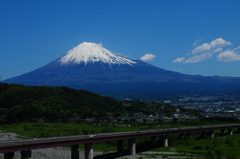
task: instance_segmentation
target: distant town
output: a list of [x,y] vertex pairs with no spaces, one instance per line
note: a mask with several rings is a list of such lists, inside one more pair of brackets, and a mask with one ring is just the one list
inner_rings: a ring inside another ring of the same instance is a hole
[[178,99],[180,100],[176,101],[165,101],[165,103],[169,103],[174,106],[183,106],[184,108],[200,110],[202,111],[202,115],[206,117],[220,116],[225,117],[233,117],[240,118],[240,99],[233,95],[218,95],[212,96],[208,95],[202,96],[196,95],[194,96],[185,96]]
[[[126,115],[125,117],[117,118],[118,120],[127,121],[131,120],[140,121],[166,120],[173,120],[180,119],[178,120],[193,119],[199,119],[199,115],[195,115],[183,112],[179,109],[179,107],[189,109],[191,109],[199,112],[201,116],[206,118],[211,117],[233,117],[239,119],[240,119],[240,100],[238,96],[232,95],[194,95],[190,96],[179,96],[179,98],[175,98],[172,100],[166,100],[162,102],[176,107],[175,113],[170,114],[172,115],[167,115],[165,114],[161,111],[157,109],[153,109],[153,111],[157,113],[151,115],[147,115],[141,112],[135,114],[131,116],[127,114]],[[132,100],[127,98],[126,98],[125,100]]]

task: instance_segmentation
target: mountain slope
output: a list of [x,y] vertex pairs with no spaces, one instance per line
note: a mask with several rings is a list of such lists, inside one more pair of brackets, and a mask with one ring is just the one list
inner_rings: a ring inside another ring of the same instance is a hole
[[233,91],[240,90],[240,78],[228,77],[217,77],[219,76],[210,77],[187,75],[162,69],[149,64],[140,60],[131,60],[121,56],[108,50],[97,44],[84,42],[66,53],[65,55],[50,63],[40,68],[28,73],[3,81],[7,83],[15,83],[27,85],[36,85],[40,86],[46,84],[52,86],[66,86],[77,89],[84,89],[105,95],[115,96],[119,95],[136,95],[153,96],[165,93],[199,92],[212,91]]

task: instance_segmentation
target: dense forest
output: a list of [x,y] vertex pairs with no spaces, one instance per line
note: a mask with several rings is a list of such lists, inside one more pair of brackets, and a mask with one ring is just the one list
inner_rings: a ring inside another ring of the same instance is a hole
[[110,119],[114,118],[119,117],[124,114],[134,115],[134,113],[141,112],[147,115],[153,114],[154,109],[164,109],[163,112],[168,113],[174,112],[176,108],[167,104],[161,104],[153,102],[149,103],[138,101],[118,101],[110,97],[105,96],[101,96],[97,94],[84,90],[77,90],[66,87],[35,86],[27,86],[23,85],[13,84],[0,83],[0,123],[10,123],[26,121],[30,121],[34,122],[38,121],[49,122],[53,122],[58,121],[63,122],[69,119],[84,119],[88,118],[101,119]]

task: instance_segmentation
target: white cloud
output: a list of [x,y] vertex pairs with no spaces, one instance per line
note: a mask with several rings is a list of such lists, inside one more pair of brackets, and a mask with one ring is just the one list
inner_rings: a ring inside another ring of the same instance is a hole
[[213,49],[212,54],[220,52],[224,49],[222,48],[218,48],[214,50]]
[[143,62],[144,61],[153,60],[156,56],[152,54],[145,54],[144,56],[140,58]]
[[240,46],[236,47],[238,48],[233,49],[234,51],[240,49]]
[[210,51],[212,52],[205,52],[201,54],[195,55],[194,56],[189,58],[185,60],[185,59],[184,57],[178,58],[172,62],[174,63],[178,63],[182,62],[187,63],[195,63],[203,61],[208,59],[212,57],[212,55],[221,51],[222,51],[222,48],[215,48],[217,49]]
[[173,63],[179,63],[184,61],[186,59],[183,57],[179,58],[178,58],[173,61]]
[[203,61],[212,57],[212,53],[210,52],[207,53],[199,55],[194,55],[196,56],[191,57],[184,61],[184,63],[195,63]]
[[196,47],[202,39],[201,38],[197,40],[193,43],[193,47]]
[[225,39],[219,38],[217,39],[216,39],[209,43],[205,43],[193,49],[191,54],[193,55],[195,54],[202,53],[206,51],[211,51],[213,49],[223,47],[229,45],[231,45],[231,42],[227,41],[223,40]]
[[186,63],[195,63],[204,61],[212,57],[212,55],[219,52],[223,50],[222,48],[215,48],[217,49],[210,51],[212,52],[205,52],[201,54],[193,56],[194,57],[189,58],[185,61],[183,62]]
[[240,61],[240,54],[237,54],[239,53],[235,51],[239,49],[240,49],[240,46],[239,46],[236,48],[231,50],[229,49],[225,51],[220,53],[217,57],[217,60],[225,62],[229,62]]
[[173,68],[173,71],[181,71],[183,69],[181,68]]
[[[223,51],[223,47],[227,46],[232,44],[232,43],[221,38],[219,38],[214,40],[209,43],[204,43],[201,45],[194,48],[191,53],[185,55],[187,56],[191,56],[187,58],[185,57],[178,58],[173,61],[173,63],[181,63],[179,62],[186,63],[194,63],[201,62],[213,57],[214,54],[218,54],[217,56],[217,60],[220,61],[227,62],[240,61],[240,54],[237,53],[236,50],[240,49],[240,46],[239,46],[234,49],[228,49],[225,51]],[[193,43],[193,45],[197,45],[200,42],[201,38]]]

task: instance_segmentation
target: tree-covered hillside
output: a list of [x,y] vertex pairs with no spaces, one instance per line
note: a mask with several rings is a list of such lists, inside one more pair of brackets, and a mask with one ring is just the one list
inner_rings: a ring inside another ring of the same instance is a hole
[[92,93],[84,90],[76,90],[65,87],[28,86],[12,84],[4,84],[0,83],[0,111],[2,120],[9,121],[23,121],[37,119],[42,119],[52,121],[76,117],[83,118],[92,117],[93,115],[97,117],[106,117],[107,112],[114,112],[121,107],[119,102],[109,97],[103,97],[97,94]]
[[46,122],[53,121],[63,121],[70,118],[74,118],[83,119],[88,118],[103,119],[107,119],[120,116],[125,113],[130,114],[141,112],[148,114],[153,113],[152,108],[156,108],[162,106],[159,104],[155,104],[149,107],[149,103],[142,102],[138,101],[118,101],[110,97],[103,96],[84,90],[76,90],[66,87],[33,86],[27,86],[23,85],[13,84],[0,83],[0,116],[1,123],[15,122],[28,121],[34,121],[41,120]]

